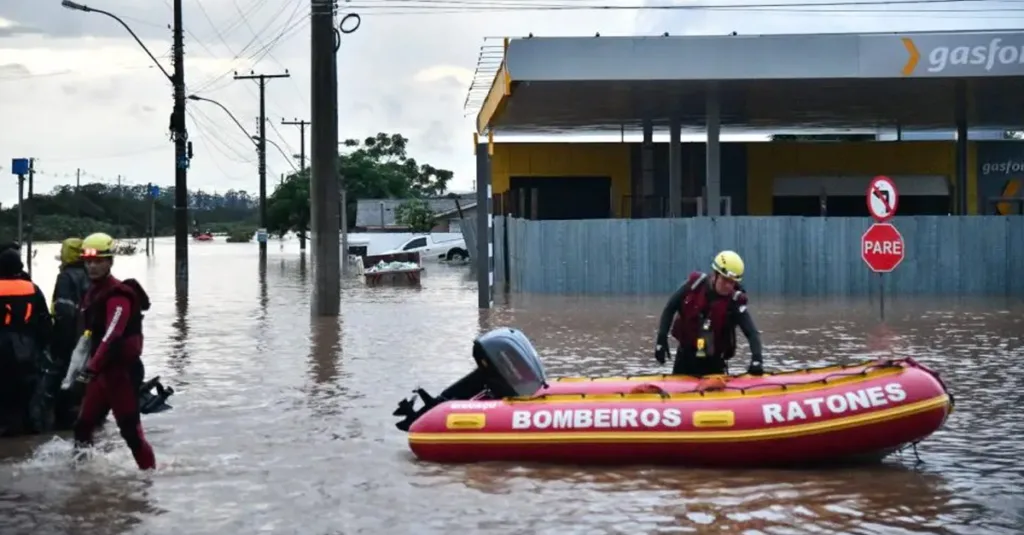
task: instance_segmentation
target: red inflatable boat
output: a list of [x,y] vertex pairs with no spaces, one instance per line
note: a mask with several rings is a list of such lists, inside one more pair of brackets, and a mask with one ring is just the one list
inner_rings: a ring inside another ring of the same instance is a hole
[[[478,341],[473,350],[479,368],[435,399],[420,391],[428,405],[418,412],[405,411],[412,403],[395,411],[395,415],[411,415],[398,427],[407,429],[411,450],[422,460],[444,462],[505,461],[538,461],[575,463],[618,463],[750,466],[769,466],[879,459],[903,447],[921,441],[939,429],[952,410],[952,399],[935,373],[909,359],[867,362],[856,366],[823,368],[755,377],[744,376],[704,379],[659,376],[589,380],[563,379],[545,386],[539,359],[512,353],[524,344],[519,340],[509,349],[490,351]],[[488,399],[488,392],[532,391],[532,395]],[[467,395],[484,384],[484,394]]]

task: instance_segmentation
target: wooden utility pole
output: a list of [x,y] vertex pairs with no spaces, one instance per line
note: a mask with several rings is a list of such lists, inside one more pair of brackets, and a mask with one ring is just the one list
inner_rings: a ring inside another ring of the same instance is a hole
[[185,119],[186,107],[182,4],[184,0],[173,0],[173,42],[172,46],[174,70],[172,78],[174,89],[174,110],[172,114],[172,135],[175,145],[175,197],[174,201],[175,215],[175,249],[176,295],[179,300],[187,297],[189,273],[188,258],[188,196],[187,173],[191,156]]
[[30,158],[29,161],[27,205],[26,208],[27,215],[26,234],[26,258],[27,272],[30,278],[32,274],[33,252],[32,246],[33,238],[33,231],[34,215],[33,206],[34,184],[34,158]]
[[300,163],[299,170],[301,171],[305,170],[306,166],[305,136],[306,126],[312,124],[308,121],[296,119],[292,121],[287,121],[282,119],[281,125],[285,125],[298,126],[300,133],[300,156],[299,154]]
[[[308,121],[296,119],[292,121],[287,121],[282,118],[282,125],[298,126],[300,133],[300,152],[299,156],[300,162],[299,171],[301,175],[306,169],[306,162],[305,139],[306,126],[312,124]],[[305,226],[306,222],[299,223],[302,227],[297,230],[297,235],[300,242],[300,251],[306,251],[306,230]]]
[[266,84],[270,79],[291,77],[286,69],[285,74],[259,75],[252,72],[248,75],[234,75],[234,80],[257,80],[259,87],[260,110],[258,143],[259,171],[260,221],[264,234],[260,236],[259,249],[261,258],[266,256],[266,230],[268,226],[267,214],[266,169],[266,132],[265,96]]

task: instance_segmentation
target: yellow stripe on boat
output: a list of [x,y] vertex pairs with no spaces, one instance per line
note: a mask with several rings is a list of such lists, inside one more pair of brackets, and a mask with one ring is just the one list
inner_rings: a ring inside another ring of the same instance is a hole
[[424,433],[409,433],[409,442],[422,444],[437,443],[514,443],[518,444],[535,443],[552,443],[681,442],[739,442],[790,438],[825,433],[887,422],[943,408],[948,412],[950,408],[950,396],[944,394],[932,398],[901,406],[863,414],[848,416],[820,422],[748,430],[661,432],[538,432]]

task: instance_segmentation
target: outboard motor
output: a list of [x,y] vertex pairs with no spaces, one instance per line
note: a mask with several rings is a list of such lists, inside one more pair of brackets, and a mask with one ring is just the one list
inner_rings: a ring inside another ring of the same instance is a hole
[[546,376],[537,351],[527,337],[520,330],[509,328],[498,328],[483,334],[474,340],[472,354],[477,365],[475,369],[434,397],[420,387],[414,391],[424,403],[419,410],[414,408],[417,396],[400,401],[392,416],[405,417],[395,426],[405,432],[421,416],[437,405],[451,400],[492,399],[532,395],[546,386]]
[[166,403],[167,399],[174,394],[173,388],[164,386],[160,381],[160,377],[157,376],[141,384],[138,393],[138,401],[141,414],[151,414],[163,412],[173,407]]

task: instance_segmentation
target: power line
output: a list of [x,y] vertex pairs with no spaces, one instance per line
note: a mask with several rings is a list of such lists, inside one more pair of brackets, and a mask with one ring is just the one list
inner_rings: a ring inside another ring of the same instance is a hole
[[[919,9],[907,10],[877,9],[885,6],[970,4],[980,2],[990,4],[1001,0],[870,0],[858,2],[844,1],[820,2],[801,2],[766,4],[679,4],[645,5],[594,3],[590,0],[562,0],[555,2],[520,0],[384,0],[369,2],[365,1],[346,4],[350,8],[381,16],[393,15],[402,16],[439,13],[475,13],[525,11],[570,11],[593,10],[618,11],[686,11],[765,12],[824,13],[828,14],[853,13],[897,14],[902,13],[961,13],[968,15],[983,13],[998,13],[1024,11],[1020,8],[1000,8],[986,7],[963,9]],[[1021,5],[1017,0],[1007,0],[1010,5]],[[992,18],[990,15],[977,18]],[[869,10],[863,7],[876,8]]]
[[[292,24],[302,4],[299,0],[294,0],[296,4],[292,13],[280,28],[276,37],[249,54],[246,59],[251,61],[253,66],[265,57],[267,52],[279,43],[282,37],[287,34],[291,34],[293,29],[303,21]],[[231,75],[235,69],[229,69],[203,83],[201,87],[196,87],[195,92],[208,92],[217,90],[221,88],[211,89],[213,85]],[[239,50],[230,61],[234,62],[240,59],[259,38],[255,33],[248,43]],[[263,33],[275,22],[279,19],[289,4],[285,3],[259,33]]]

